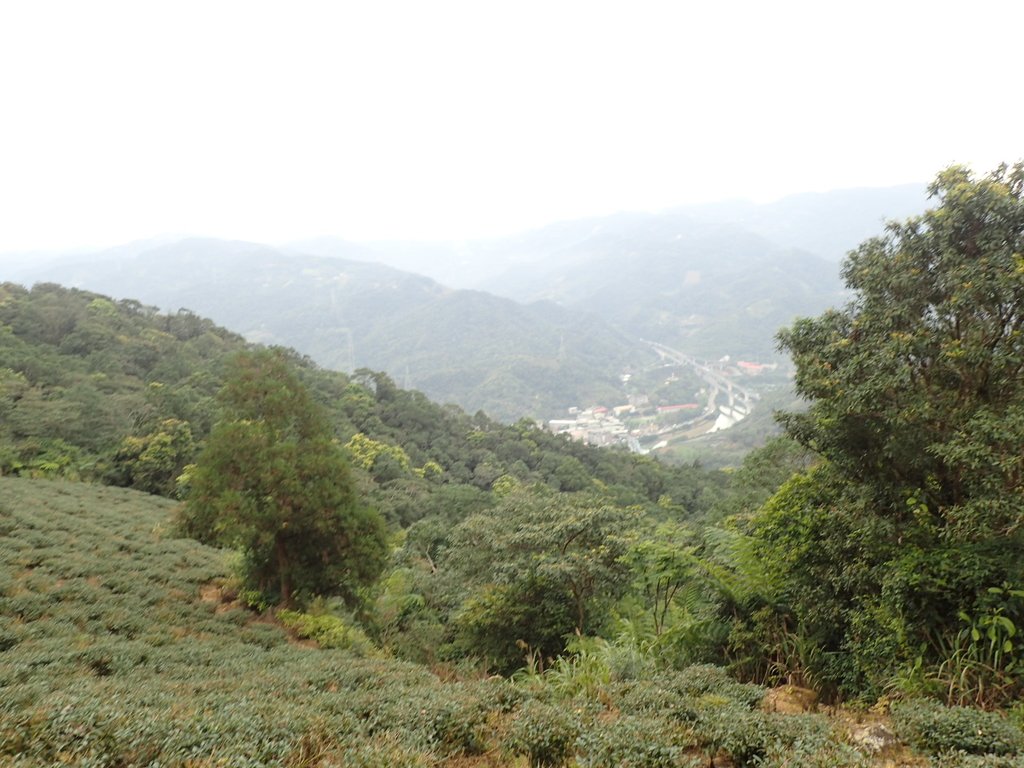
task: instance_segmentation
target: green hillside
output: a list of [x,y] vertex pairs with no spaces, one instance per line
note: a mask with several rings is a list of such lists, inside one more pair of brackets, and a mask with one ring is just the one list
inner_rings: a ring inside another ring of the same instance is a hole
[[[842,268],[855,302],[794,324],[779,337],[794,357],[796,390],[808,407],[779,415],[786,436],[748,454],[737,470],[719,473],[576,444],[523,421],[510,426],[434,403],[373,371],[327,373],[289,350],[257,349],[191,314],[161,315],[138,304],[54,286],[3,286],[0,296],[0,475],[0,512],[0,755],[16,765],[304,765],[723,766],[910,766],[1019,768],[1024,762],[1020,627],[1024,627],[1022,502],[1024,239],[1024,164],[977,179],[961,167],[946,169],[931,188],[938,207],[863,244]],[[79,479],[183,498],[182,505],[120,489],[43,478]],[[221,552],[178,538],[182,532],[232,550]]]
[[647,360],[650,354],[631,337],[608,326],[600,317],[547,305],[523,304],[481,292],[455,291],[424,277],[365,262],[288,253],[260,244],[202,239],[189,239],[166,244],[117,249],[81,260],[24,271],[21,280],[63,283],[121,298],[135,299],[174,312],[181,306],[235,330],[251,341],[291,347],[329,368],[350,373],[362,367],[387,371],[394,379],[441,402],[453,402],[469,412],[481,410],[508,423],[523,417],[544,418],[573,406],[618,397],[617,378],[627,364]]
[[[0,474],[87,479],[171,496],[177,492],[175,480],[197,455],[222,410],[217,398],[229,360],[253,345],[189,311],[165,315],[134,300],[115,301],[94,293],[47,284],[28,289],[4,283],[0,287]],[[671,467],[625,452],[599,450],[550,434],[527,422],[506,426],[479,414],[471,416],[457,408],[433,404],[421,393],[400,388],[385,374],[363,371],[353,377],[321,368],[292,352],[286,356],[328,414],[335,439],[345,445],[359,432],[381,445],[399,448],[404,463],[393,464],[377,455],[356,470],[375,504],[393,521],[409,524],[432,509],[429,499],[466,484],[469,492],[489,493],[494,481],[504,476],[561,490],[591,487],[597,483],[621,503],[654,505],[665,494],[686,505],[687,514],[699,515],[709,502],[700,498],[721,483],[721,478],[689,467]],[[431,480],[413,471],[432,462],[437,469]]]
[[[46,766],[433,766],[556,766],[573,757],[586,766],[703,766],[722,748],[742,765],[791,766],[796,758],[816,765],[859,766],[869,763],[844,741],[844,729],[819,715],[770,715],[756,709],[765,690],[734,682],[714,667],[694,667],[648,679],[634,677],[588,682],[581,670],[563,669],[561,678],[524,677],[520,681],[440,678],[425,668],[390,658],[366,645],[347,650],[319,648],[237,603],[232,592],[226,553],[173,537],[172,503],[131,491],[61,482],[0,477],[0,762],[30,768]],[[602,703],[586,696],[600,686]]]
[[366,654],[316,649],[230,599],[227,553],[173,536],[172,503],[132,491],[68,483],[0,478],[0,692],[0,762],[25,766],[76,765],[414,765],[472,744],[473,711],[498,706],[499,685],[444,683],[423,668]]
[[616,226],[597,227],[586,237],[552,254],[542,262],[512,271],[487,286],[496,292],[523,301],[547,299],[576,310],[598,313],[614,326],[642,338],[667,344],[698,356],[716,360],[725,355],[753,360],[776,357],[774,333],[798,316],[814,314],[843,301],[836,264],[806,252],[782,247],[737,225],[709,223],[681,213],[623,220]]

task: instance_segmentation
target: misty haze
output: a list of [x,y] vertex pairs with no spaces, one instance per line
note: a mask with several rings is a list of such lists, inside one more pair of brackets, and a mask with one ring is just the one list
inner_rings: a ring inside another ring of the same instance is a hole
[[1017,31],[1024,27],[1024,4],[734,2],[730,4],[536,2],[330,3],[54,1],[0,7],[0,409],[0,766],[239,768],[1020,768],[1024,763],[1024,159]]

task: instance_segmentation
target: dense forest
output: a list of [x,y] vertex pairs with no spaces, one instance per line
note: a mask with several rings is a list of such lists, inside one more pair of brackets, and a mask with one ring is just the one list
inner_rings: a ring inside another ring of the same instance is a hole
[[843,265],[852,302],[780,332],[808,409],[778,416],[787,433],[751,453],[734,472],[713,471],[570,442],[527,421],[507,425],[434,403],[378,372],[333,373],[286,349],[257,347],[189,312],[168,315],[134,302],[48,284],[0,287],[0,475],[3,579],[0,583],[0,753],[22,765],[352,765],[709,766],[1024,765],[1018,631],[1024,621],[1021,478],[1024,437],[1024,165],[976,178],[960,167],[942,172],[930,189],[936,207],[865,242]]

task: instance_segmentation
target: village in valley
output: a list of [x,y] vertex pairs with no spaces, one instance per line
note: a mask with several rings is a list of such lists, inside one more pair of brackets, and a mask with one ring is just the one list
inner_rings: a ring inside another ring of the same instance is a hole
[[594,446],[626,446],[634,453],[647,453],[667,447],[670,443],[687,440],[733,427],[751,414],[761,396],[757,388],[758,383],[788,377],[776,362],[767,363],[732,359],[727,355],[715,362],[704,361],[661,344],[647,342],[660,356],[660,364],[641,372],[626,372],[621,375],[625,402],[617,405],[570,408],[566,417],[547,421],[548,430]]

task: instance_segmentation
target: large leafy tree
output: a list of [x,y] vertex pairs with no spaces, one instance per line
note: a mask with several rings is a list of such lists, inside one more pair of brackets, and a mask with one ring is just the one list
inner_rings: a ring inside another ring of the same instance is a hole
[[851,479],[871,483],[884,502],[901,506],[911,494],[936,515],[936,522],[965,536],[1011,532],[1024,520],[1020,431],[1024,410],[1024,165],[1000,169],[985,179],[975,180],[965,168],[955,167],[941,173],[929,191],[941,204],[918,218],[889,225],[887,236],[868,241],[850,255],[842,274],[857,298],[845,310],[798,322],[780,338],[798,366],[797,389],[813,402],[809,412],[785,418],[790,434],[826,457]]
[[826,650],[860,653],[862,671],[921,653],[939,658],[975,617],[1012,614],[1012,606],[997,604],[1000,584],[1021,584],[1024,572],[1024,337],[1024,169],[1020,164],[977,178],[960,166],[940,173],[929,189],[938,206],[906,222],[889,224],[885,235],[865,242],[846,261],[842,273],[854,297],[848,307],[798,322],[779,337],[797,365],[796,388],[811,403],[808,412],[783,416],[788,434],[826,460],[805,480],[784,488],[755,523],[755,532],[787,577],[786,594],[800,622],[815,624]]
[[453,572],[458,582],[468,587],[468,595],[455,621],[465,646],[489,657],[494,666],[507,670],[523,659],[519,647],[525,644],[544,656],[555,656],[563,650],[566,636],[597,632],[608,618],[609,608],[628,586],[630,571],[624,558],[640,527],[640,511],[620,508],[590,495],[556,493],[544,487],[511,489],[494,508],[469,517],[452,531],[443,567]]
[[359,502],[345,459],[320,408],[311,399],[279,350],[244,353],[236,358],[221,395],[225,415],[216,425],[188,480],[188,495],[183,518],[185,531],[202,540],[238,548],[245,554],[245,577],[251,587],[286,604],[318,594],[339,595],[354,603],[360,587],[372,582],[379,574],[386,556],[386,530],[379,515]]

